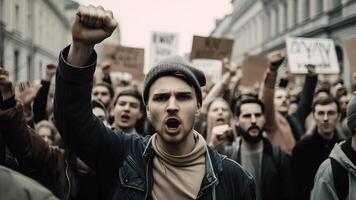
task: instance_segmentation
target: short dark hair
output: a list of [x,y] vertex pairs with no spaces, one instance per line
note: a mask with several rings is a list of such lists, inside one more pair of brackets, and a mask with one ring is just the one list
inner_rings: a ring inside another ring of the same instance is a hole
[[104,112],[107,119],[108,119],[108,113],[106,108],[103,103],[99,100],[95,100],[93,99],[91,103],[92,103],[92,109],[97,108],[102,109]]
[[330,90],[326,88],[321,88],[323,87],[316,89],[315,93],[314,91],[314,96],[315,98],[318,94],[323,92],[329,95],[331,95]]
[[337,107],[337,112],[340,113],[341,111],[340,105],[338,101],[330,95],[326,96],[321,96],[314,99],[312,105],[312,112],[315,112],[315,109],[316,105],[326,105],[330,104],[335,103]]
[[248,94],[242,94],[244,95],[240,95],[237,99],[234,106],[234,115],[236,116],[240,116],[241,112],[241,107],[243,104],[252,103],[258,104],[261,108],[263,114],[264,112],[264,104],[256,95]]
[[114,91],[111,85],[105,82],[99,82],[101,83],[97,83],[92,87],[101,86],[106,87],[109,91],[110,97],[113,98],[114,96]]
[[119,97],[124,96],[131,96],[137,99],[140,103],[140,110],[144,112],[145,106],[143,102],[142,96],[138,90],[137,89],[127,88],[128,89],[124,89],[119,93],[118,93],[114,99],[113,104],[111,105],[115,106],[119,98]]

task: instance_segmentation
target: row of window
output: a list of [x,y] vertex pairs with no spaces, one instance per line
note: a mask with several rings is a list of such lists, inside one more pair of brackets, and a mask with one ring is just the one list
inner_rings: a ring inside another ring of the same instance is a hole
[[[249,50],[257,46],[260,46],[264,43],[293,28],[299,24],[319,14],[323,13],[327,0],[287,0],[274,4],[269,2],[267,5],[264,5],[264,9],[259,13],[251,20],[238,30],[233,37],[235,37],[237,42],[234,44],[236,45],[235,49],[238,53],[238,55],[242,55]],[[331,6],[335,8],[342,5],[342,0],[332,0]]]
[[[35,78],[35,69],[32,65],[33,60],[31,55],[27,55],[26,58],[26,68],[21,67],[20,58],[21,60],[20,51],[21,50],[15,49],[13,52],[13,70],[12,72],[13,80],[17,81],[20,80],[20,76],[21,70],[27,70],[26,73],[27,77],[22,77],[25,78],[26,80],[30,80],[33,81]],[[42,74],[41,74],[43,69],[42,62],[40,59],[38,68],[39,76],[38,78],[41,78]]]

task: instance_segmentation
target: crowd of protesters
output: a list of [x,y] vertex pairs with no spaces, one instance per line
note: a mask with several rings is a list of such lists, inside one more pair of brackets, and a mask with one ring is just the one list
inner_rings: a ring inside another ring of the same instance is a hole
[[[125,80],[113,80],[111,76],[111,63],[107,61],[97,64],[97,57],[93,47],[111,35],[117,24],[111,12],[100,7],[83,6],[78,9],[72,29],[73,43],[59,52],[59,64],[47,64],[44,78],[38,86],[26,81],[14,84],[5,69],[0,68],[0,199],[87,199],[214,199],[279,200],[356,199],[356,96],[344,84],[342,79],[333,83],[317,74],[314,65],[307,65],[307,73],[302,87],[293,84],[288,76],[276,81],[285,58],[279,51],[268,55],[269,64],[259,87],[247,88],[240,84],[243,76],[241,67],[224,60],[223,64],[226,71],[219,83],[206,84],[205,73],[191,66],[180,57],[173,57],[163,60],[150,70],[142,83]],[[94,70],[101,72],[102,76],[97,76]]]

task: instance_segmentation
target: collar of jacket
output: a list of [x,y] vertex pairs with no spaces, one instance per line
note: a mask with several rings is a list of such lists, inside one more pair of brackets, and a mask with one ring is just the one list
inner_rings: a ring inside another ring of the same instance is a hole
[[[219,174],[223,171],[222,162],[226,157],[222,156],[221,156],[212,150],[207,146],[206,145],[207,151],[206,150],[205,169],[205,174],[203,178],[200,190],[198,194],[197,198],[201,197],[206,189],[212,186],[215,187],[217,186],[218,182],[217,174]],[[148,160],[153,160],[154,156],[155,156],[155,152],[152,146],[152,137],[148,136],[145,139],[147,142],[145,149],[142,155],[142,156]]]
[[331,142],[336,143],[340,141],[341,141],[339,134],[340,136],[340,134],[337,129],[335,129],[333,137],[331,140],[324,139],[318,131],[317,127],[315,126],[313,130],[311,131],[313,131],[310,136],[311,137],[311,141],[318,144],[322,144]]

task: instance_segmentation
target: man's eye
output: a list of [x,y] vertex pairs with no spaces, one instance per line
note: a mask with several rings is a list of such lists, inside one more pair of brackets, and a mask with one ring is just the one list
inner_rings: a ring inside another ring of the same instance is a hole
[[181,94],[177,96],[177,99],[180,100],[184,101],[189,100],[191,99],[191,95],[187,94]]
[[317,115],[319,116],[323,116],[324,114],[324,112],[318,112]]
[[155,96],[153,100],[156,101],[164,101],[168,100],[168,96],[166,95],[159,95]]
[[244,118],[251,118],[251,114],[246,114],[241,116]]
[[263,115],[261,113],[257,113],[256,115],[255,113],[255,117],[261,117]]
[[126,104],[126,102],[120,101],[119,100],[118,105],[123,106],[127,105]]

